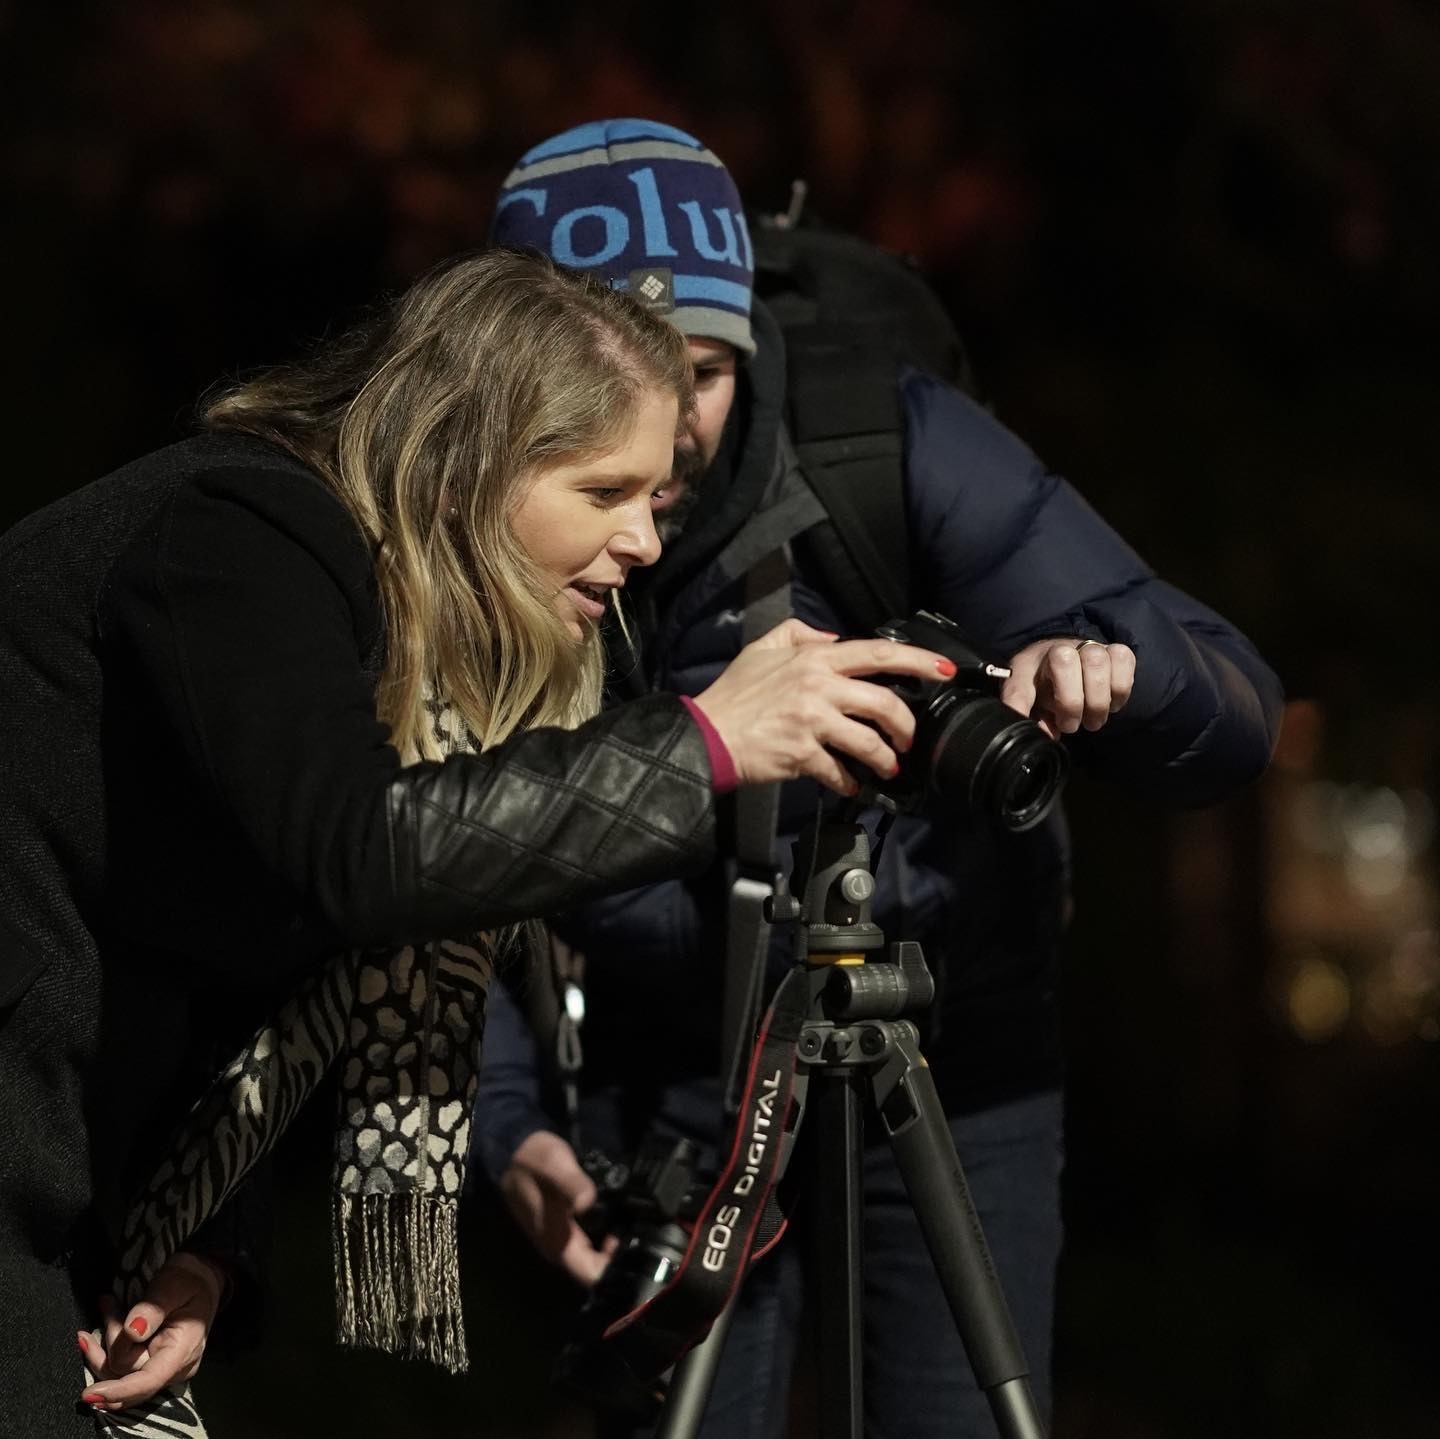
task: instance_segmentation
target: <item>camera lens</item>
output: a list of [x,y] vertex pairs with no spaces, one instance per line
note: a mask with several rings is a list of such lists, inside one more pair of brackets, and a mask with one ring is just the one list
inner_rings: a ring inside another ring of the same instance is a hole
[[1026,831],[1042,820],[1060,791],[1065,775],[1065,751],[1038,730],[1033,733],[1009,736],[1005,747],[988,756],[992,774],[990,802],[1002,824],[1014,832]]
[[990,696],[951,688],[937,695],[930,709],[930,781],[934,789],[949,800],[963,800],[974,810],[1013,832],[1027,831],[1043,819],[1059,795],[1066,774],[1067,754],[1034,723]]

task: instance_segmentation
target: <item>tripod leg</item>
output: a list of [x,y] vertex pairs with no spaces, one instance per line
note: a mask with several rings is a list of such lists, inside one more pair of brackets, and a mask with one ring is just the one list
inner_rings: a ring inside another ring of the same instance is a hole
[[1044,1439],[1045,1431],[1030,1390],[1029,1374],[928,1066],[911,1037],[897,1034],[889,1060],[871,1074],[875,1101],[977,1382],[986,1395],[1002,1439]]
[[705,1339],[682,1357],[672,1375],[662,1416],[653,1439],[692,1439],[699,1431],[738,1302],[738,1291],[717,1317]]
[[811,1099],[818,1132],[818,1232],[820,1243],[817,1290],[820,1311],[820,1429],[827,1439],[863,1439],[862,1349],[863,1239],[863,1135],[862,1130],[863,1076],[854,1070],[840,1069],[816,1074]]

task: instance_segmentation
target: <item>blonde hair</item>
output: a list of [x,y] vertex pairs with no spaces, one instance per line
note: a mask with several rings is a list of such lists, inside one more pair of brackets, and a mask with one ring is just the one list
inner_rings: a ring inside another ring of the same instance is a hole
[[603,453],[626,441],[644,396],[658,389],[677,397],[682,424],[694,401],[686,342],[673,327],[596,281],[527,251],[493,250],[452,260],[433,269],[369,320],[323,345],[307,360],[267,371],[219,397],[203,411],[207,426],[250,433],[283,447],[324,479],[354,518],[373,549],[387,645],[376,705],[404,759],[441,757],[441,746],[424,703],[433,696],[448,700],[483,749],[530,725],[576,723],[597,711],[602,681],[601,648],[594,633],[577,646],[553,608],[553,597],[515,538],[509,518],[525,488],[542,469]]

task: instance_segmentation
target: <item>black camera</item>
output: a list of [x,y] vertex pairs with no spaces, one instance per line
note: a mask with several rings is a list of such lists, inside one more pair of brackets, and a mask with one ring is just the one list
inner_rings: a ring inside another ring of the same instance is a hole
[[999,701],[997,692],[1010,671],[983,660],[971,647],[957,625],[946,617],[923,610],[904,620],[890,622],[877,629],[879,636],[936,651],[956,664],[956,676],[936,686],[904,677],[888,684],[915,714],[916,730],[912,749],[900,759],[900,772],[896,779],[870,784],[876,795],[902,810],[916,810],[932,796],[944,803],[966,805],[971,812],[1015,833],[1028,830],[1043,820],[1060,794],[1068,769],[1068,754],[1035,723]]
[[653,1132],[645,1136],[632,1165],[615,1162],[596,1150],[586,1154],[581,1163],[597,1186],[598,1200],[579,1221],[596,1242],[606,1234],[619,1235],[620,1246],[582,1307],[570,1339],[557,1360],[556,1377],[572,1394],[597,1407],[640,1424],[652,1421],[659,1412],[665,1393],[663,1382],[637,1377],[610,1345],[600,1342],[609,1326],[646,1302],[668,1283],[683,1258],[690,1238],[688,1228],[706,1194],[696,1183],[697,1148],[691,1141]]

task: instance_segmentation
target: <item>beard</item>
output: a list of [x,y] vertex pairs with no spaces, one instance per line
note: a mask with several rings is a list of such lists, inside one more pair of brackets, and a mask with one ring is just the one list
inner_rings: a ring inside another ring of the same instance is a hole
[[671,485],[680,491],[673,505],[656,516],[655,522],[656,531],[662,545],[668,545],[680,534],[698,502],[706,466],[698,447],[687,445],[676,448],[672,470]]

